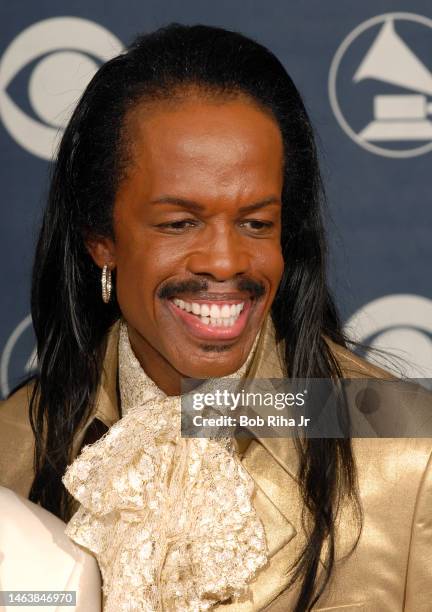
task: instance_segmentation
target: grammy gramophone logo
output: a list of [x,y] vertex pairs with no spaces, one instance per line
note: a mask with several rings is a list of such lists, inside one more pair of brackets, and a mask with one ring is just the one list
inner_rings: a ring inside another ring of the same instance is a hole
[[329,74],[329,95],[332,108],[337,119],[343,130],[358,144],[369,151],[388,157],[411,157],[432,151],[432,20],[419,15],[408,13],[389,13],[371,19],[361,24],[348,35],[339,47],[332,62]]

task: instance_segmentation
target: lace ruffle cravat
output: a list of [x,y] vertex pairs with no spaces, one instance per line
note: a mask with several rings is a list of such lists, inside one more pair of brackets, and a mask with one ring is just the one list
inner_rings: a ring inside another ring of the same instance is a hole
[[[103,580],[104,612],[135,611],[164,611],[197,612],[208,609],[222,601],[245,594],[249,583],[269,558],[263,526],[251,502],[254,482],[241,463],[232,441],[227,439],[182,438],[180,434],[181,412],[181,396],[166,396],[144,372],[130,346],[126,324],[121,321],[119,341],[119,376],[122,416],[100,440],[86,447],[68,468],[63,479],[65,486],[81,505],[67,525],[65,532],[72,540],[93,552],[98,561]],[[252,351],[242,368],[227,378],[242,378],[256,347],[256,340]]]

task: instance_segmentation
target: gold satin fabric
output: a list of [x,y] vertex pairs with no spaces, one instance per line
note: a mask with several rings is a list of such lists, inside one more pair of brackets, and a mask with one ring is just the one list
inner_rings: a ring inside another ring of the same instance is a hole
[[[432,438],[389,439],[359,438],[352,441],[358,473],[358,486],[363,516],[363,527],[357,547],[350,556],[345,557],[358,535],[354,509],[351,503],[345,502],[337,516],[337,532],[336,567],[330,584],[313,611],[365,612],[432,612]],[[304,545],[307,537],[302,526],[301,517],[302,503],[296,477],[298,465],[293,440],[289,438],[262,438],[258,440],[236,440],[243,464],[256,483],[256,492],[252,500],[265,529],[270,555],[268,565],[261,570],[251,585],[251,596],[211,608],[220,612],[288,612],[294,608],[298,587],[288,590],[289,568]],[[27,496],[32,480],[33,438],[27,415],[27,406],[30,389],[28,385],[0,405],[0,484]],[[108,333],[103,371],[94,414],[88,424],[96,417],[109,427],[120,418],[116,386],[118,329],[118,321]],[[282,378],[283,374],[280,356],[281,347],[275,345],[273,325],[268,317],[249,376],[257,378]],[[326,339],[346,378],[388,378],[389,373]],[[85,433],[84,428],[75,441],[76,453],[80,449]]]

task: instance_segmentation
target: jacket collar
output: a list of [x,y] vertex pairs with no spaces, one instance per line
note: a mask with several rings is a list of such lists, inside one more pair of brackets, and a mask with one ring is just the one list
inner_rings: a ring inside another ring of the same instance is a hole
[[[120,413],[118,391],[118,344],[120,323],[118,319],[110,328],[106,335],[106,342],[100,383],[97,394],[94,417],[100,419],[108,428],[120,418]],[[283,376],[281,365],[275,353],[274,326],[268,316],[262,326],[255,353],[247,372],[247,377],[264,378],[270,377],[279,378]]]
[[[91,418],[96,418],[103,422],[107,427],[111,427],[121,416],[118,389],[118,344],[120,323],[118,319],[111,327],[107,333],[104,357],[100,383],[98,389],[94,414]],[[275,340],[275,331],[270,316],[267,316],[261,329],[254,356],[249,367],[246,376],[252,378],[283,378],[282,354]],[[245,453],[250,443],[250,439],[243,438],[235,440],[241,455]],[[264,443],[264,446],[273,447],[273,443]]]
[[[108,331],[106,338],[106,345],[100,384],[98,390],[94,417],[103,422],[107,427],[111,427],[121,416],[119,404],[118,385],[118,344],[120,320],[117,320]],[[248,369],[247,376],[253,378],[283,378],[282,354],[280,348],[276,343],[274,326],[269,315],[265,320],[261,329],[254,357]],[[283,468],[289,471],[289,465],[295,456],[295,451],[290,460],[286,454],[285,449],[287,440],[275,438],[261,438],[260,442]],[[237,446],[240,454],[245,456],[251,443],[251,438],[236,439]]]
[[[94,416],[109,427],[120,418],[117,376],[118,378],[118,343],[120,319],[111,326],[106,336],[106,345],[100,384],[98,389]],[[260,379],[284,378],[283,355],[283,343],[276,343],[275,334],[275,329],[270,316],[267,317],[262,326],[254,357],[247,372],[248,377]],[[326,342],[331,352],[338,362],[342,370],[343,376],[348,378],[367,377],[387,378],[389,373],[381,368],[368,362],[324,336]],[[260,443],[280,466],[294,478],[298,471],[298,456],[292,438],[260,438]],[[236,441],[240,454],[246,456],[247,450],[251,444],[251,440],[244,438]]]
[[96,399],[96,409],[93,416],[103,422],[107,427],[111,427],[121,416],[119,407],[118,384],[118,345],[120,325],[120,318],[111,327],[107,333],[106,338],[106,344],[100,381]]

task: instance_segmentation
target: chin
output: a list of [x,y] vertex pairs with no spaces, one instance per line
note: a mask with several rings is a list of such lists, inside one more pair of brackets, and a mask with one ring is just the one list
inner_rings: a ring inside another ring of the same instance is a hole
[[233,363],[231,359],[227,363],[223,358],[223,353],[216,353],[212,351],[213,355],[212,362],[204,363],[201,359],[200,363],[186,365],[186,368],[184,362],[179,370],[184,377],[201,379],[206,378],[223,377],[231,374],[238,370],[243,365],[244,360]]

